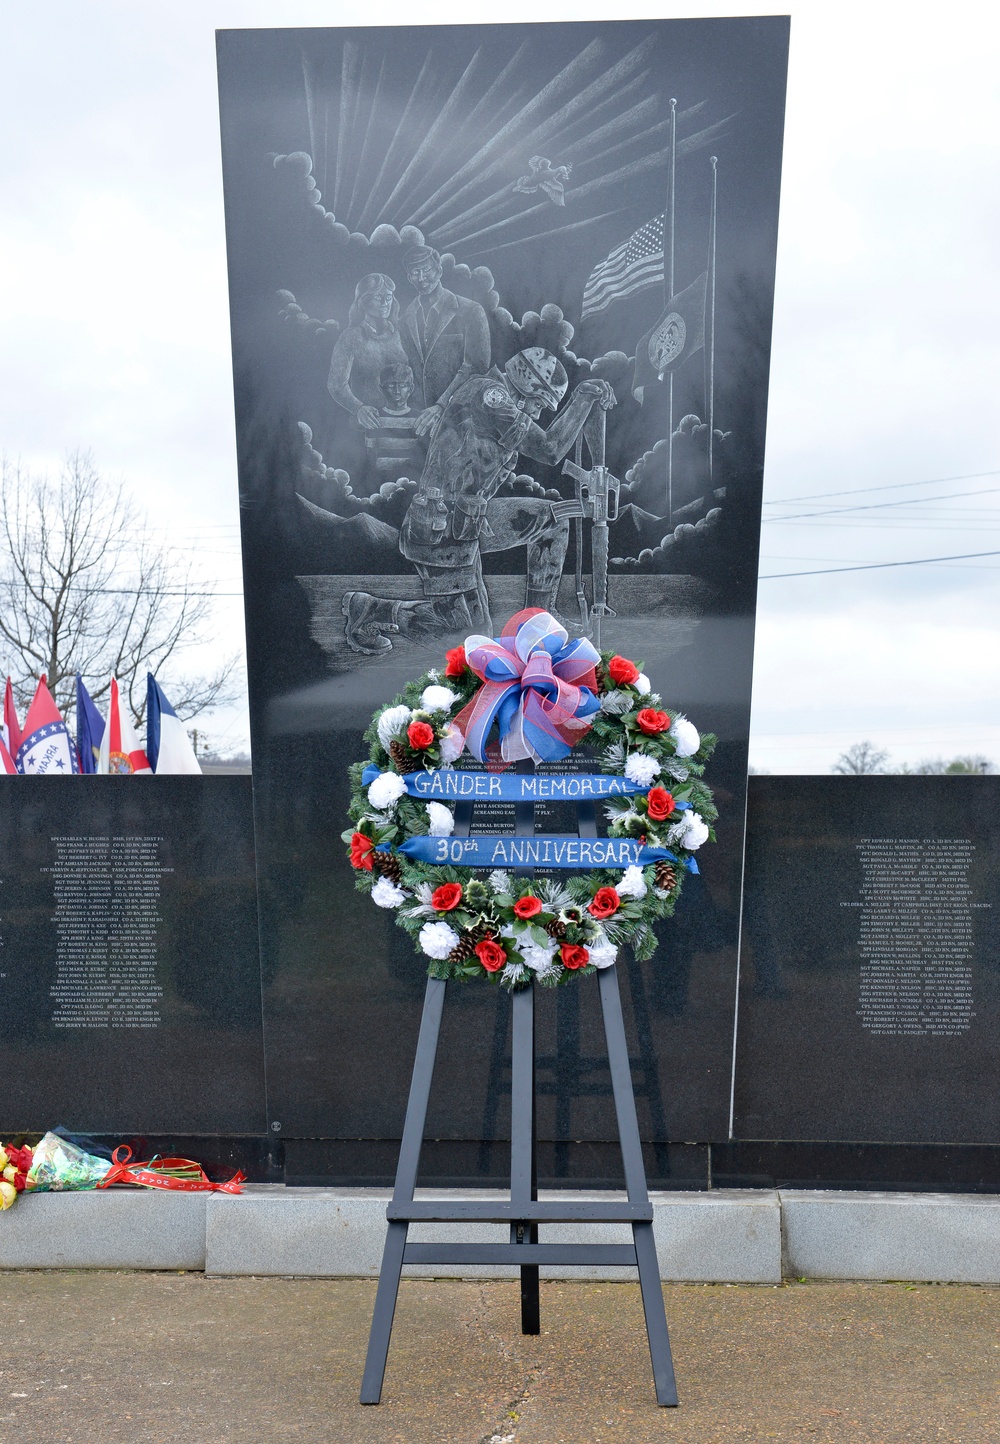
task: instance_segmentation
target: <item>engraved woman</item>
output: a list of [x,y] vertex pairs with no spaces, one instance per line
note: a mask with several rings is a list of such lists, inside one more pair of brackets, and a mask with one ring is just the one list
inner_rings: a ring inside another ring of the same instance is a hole
[[378,409],[385,403],[380,387],[380,374],[386,366],[409,364],[398,333],[399,304],[395,296],[395,282],[383,273],[369,273],[358,282],[346,327],[336,342],[331,359],[328,388],[333,399],[353,416],[364,429],[373,430],[379,426]]

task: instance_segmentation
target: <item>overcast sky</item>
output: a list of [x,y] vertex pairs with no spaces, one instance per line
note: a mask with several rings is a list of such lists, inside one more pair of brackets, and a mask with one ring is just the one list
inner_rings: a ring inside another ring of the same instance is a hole
[[[138,4],[49,0],[41,5],[3,8],[0,177],[0,448],[33,464],[56,467],[67,448],[89,446],[105,470],[128,481],[166,536],[188,549],[220,592],[216,619],[225,648],[242,651],[237,495],[213,29],[218,27],[599,18],[761,14],[791,8],[792,38],[773,346],[751,760],[772,772],[827,772],[839,751],[866,737],[899,761],[976,751],[1000,761],[1000,669],[996,636],[1000,555],[842,573],[825,569],[1000,551],[1000,458],[995,397],[1000,371],[1000,111],[997,8],[985,4],[807,3],[788,6],[512,2],[487,14],[454,3],[369,5],[205,0]],[[247,745],[246,709],[234,708],[205,723],[223,749]]]

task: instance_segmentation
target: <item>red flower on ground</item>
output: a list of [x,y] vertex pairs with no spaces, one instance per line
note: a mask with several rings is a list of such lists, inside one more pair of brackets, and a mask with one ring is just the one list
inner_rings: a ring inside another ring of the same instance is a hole
[[519,899],[514,903],[513,910],[516,916],[521,919],[527,919],[536,915],[542,911],[542,901],[534,896],[528,895]]
[[431,906],[438,911],[451,911],[461,902],[463,894],[462,885],[453,882],[441,885],[433,893],[431,899]]
[[615,655],[608,661],[608,672],[614,682],[618,685],[626,685],[634,683],[640,674],[638,669],[632,661],[619,655]]
[[648,735],[654,735],[668,730],[671,725],[671,719],[665,712],[649,708],[644,708],[637,713],[636,722],[641,731]]
[[598,920],[603,920],[613,915],[621,905],[621,899],[616,889],[609,885],[598,889],[588,907],[588,911]]
[[429,723],[422,721],[413,721],[407,729],[407,735],[411,746],[418,751],[431,747],[435,739],[434,729]]
[[490,937],[478,943],[475,948],[475,953],[485,970],[489,972],[496,972],[505,966],[507,959],[505,949]]
[[446,652],[446,663],[444,676],[449,677],[459,677],[463,675],[468,666],[465,648],[461,645]]
[[650,819],[654,821],[664,821],[671,815],[675,807],[675,803],[671,793],[667,791],[662,787],[657,786],[650,789],[647,798],[647,808]]
[[585,967],[589,962],[589,950],[581,945],[562,943],[559,949],[564,968],[575,970]]
[[353,833],[350,846],[350,857],[351,865],[356,869],[363,869],[371,871],[373,866],[371,855],[375,848],[375,843],[369,838],[358,832]]

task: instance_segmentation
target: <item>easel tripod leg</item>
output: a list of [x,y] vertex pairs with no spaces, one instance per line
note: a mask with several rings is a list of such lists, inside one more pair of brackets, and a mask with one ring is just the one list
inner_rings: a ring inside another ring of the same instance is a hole
[[380,1400],[408,1230],[407,1222],[389,1222],[373,1314],[359,1403],[377,1405]]
[[678,1399],[653,1231],[652,1223],[637,1223],[632,1226],[657,1403],[661,1406],[677,1407]]

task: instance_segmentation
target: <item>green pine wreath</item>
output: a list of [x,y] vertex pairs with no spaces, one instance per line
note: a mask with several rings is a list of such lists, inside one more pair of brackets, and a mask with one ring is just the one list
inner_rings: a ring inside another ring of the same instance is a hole
[[[649,787],[648,793],[604,799],[608,835],[668,849],[672,857],[644,867],[610,868],[552,878],[416,861],[397,851],[409,837],[450,835],[455,825],[453,808],[407,795],[402,780],[406,773],[455,767],[464,751],[464,738],[453,720],[484,684],[468,664],[463,646],[447,652],[443,671],[429,670],[376,712],[365,735],[370,757],[351,766],[350,828],[344,832],[357,887],[394,916],[427,960],[430,977],[457,980],[484,976],[513,990],[534,982],[551,987],[612,964],[625,944],[639,960],[651,957],[657,946],[652,924],[673,914],[686,870],[698,871],[694,856],[704,841],[715,840],[716,809],[702,773],[717,741],[713,734],[701,735],[686,718],[664,706],[637,663],[605,651],[596,666],[598,709],[584,738],[589,761],[601,770]],[[374,765],[381,776],[366,785],[362,774]]]

